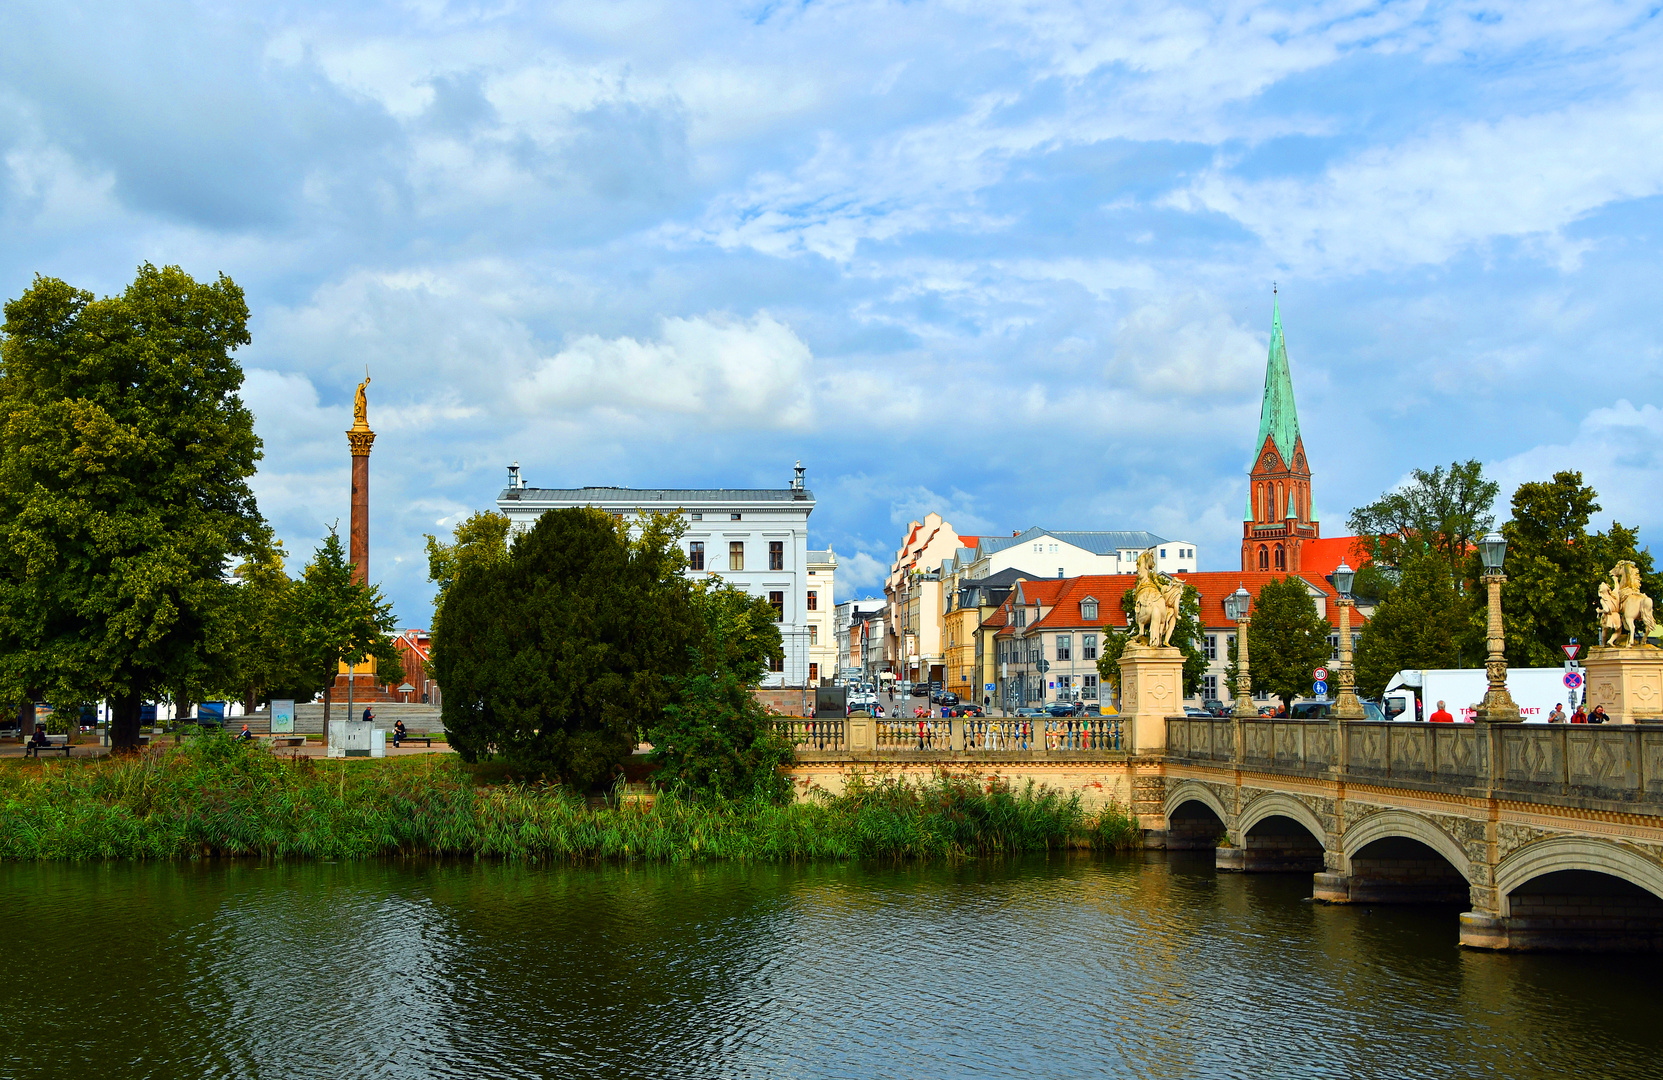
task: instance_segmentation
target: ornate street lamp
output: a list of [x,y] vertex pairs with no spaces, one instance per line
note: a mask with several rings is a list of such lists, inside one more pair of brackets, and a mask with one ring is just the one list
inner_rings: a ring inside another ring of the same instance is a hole
[[1224,599],[1225,615],[1237,624],[1238,670],[1236,680],[1236,696],[1234,710],[1236,718],[1241,719],[1255,714],[1250,693],[1248,630],[1250,622],[1251,594],[1240,584],[1235,592]]
[[1502,571],[1507,545],[1505,538],[1498,532],[1492,532],[1477,542],[1484,571],[1484,578],[1488,591],[1487,673],[1488,689],[1477,710],[1477,720],[1485,722],[1520,722],[1519,711],[1506,686],[1505,643],[1501,604],[1501,589],[1506,579]]
[[1342,720],[1361,720],[1366,718],[1366,713],[1355,692],[1355,676],[1352,664],[1350,613],[1353,602],[1351,594],[1355,573],[1342,559],[1333,576],[1336,593],[1336,603],[1339,613],[1339,660],[1337,674],[1338,693],[1332,715]]

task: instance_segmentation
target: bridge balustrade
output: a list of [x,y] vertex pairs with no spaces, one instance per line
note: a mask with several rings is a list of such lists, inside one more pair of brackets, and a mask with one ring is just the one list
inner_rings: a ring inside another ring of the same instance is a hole
[[773,721],[774,732],[800,750],[839,751],[846,749],[845,734],[845,721],[838,718],[813,718],[779,717]]
[[[1305,776],[1338,776],[1444,789],[1485,789],[1498,794],[1569,797],[1621,803],[1663,802],[1663,724],[1604,725],[1448,724],[1248,718],[1183,717],[1167,719],[1168,760],[1235,764],[1258,771]],[[1237,759],[1237,727],[1243,745]]]

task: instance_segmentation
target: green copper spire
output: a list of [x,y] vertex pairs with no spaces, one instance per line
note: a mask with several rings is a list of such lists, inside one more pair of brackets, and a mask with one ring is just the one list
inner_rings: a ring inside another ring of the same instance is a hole
[[1277,302],[1274,308],[1272,333],[1270,343],[1261,413],[1259,436],[1254,448],[1255,454],[1261,449],[1267,436],[1272,437],[1284,463],[1291,465],[1295,446],[1299,438],[1299,428],[1291,379]]

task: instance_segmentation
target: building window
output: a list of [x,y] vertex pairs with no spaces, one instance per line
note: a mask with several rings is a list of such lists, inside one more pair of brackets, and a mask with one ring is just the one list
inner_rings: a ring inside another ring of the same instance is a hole
[[741,520],[741,514],[736,512],[730,514],[730,520],[736,521]]
[[690,569],[697,571],[705,570],[705,561],[704,542],[700,541],[689,542],[689,550],[688,554]]
[[1027,614],[1026,609],[1022,607],[1015,608],[1015,624],[1017,628],[1025,628],[1027,624]]
[[1330,657],[1331,661],[1338,661],[1339,657],[1339,634],[1329,634],[1329,641],[1331,653]]
[[1217,659],[1217,640],[1216,635],[1204,635],[1204,655],[1205,659],[1212,661]]
[[1269,569],[1269,561],[1268,548],[1261,546],[1258,553],[1258,570],[1265,571]]
[[784,546],[782,541],[770,541],[769,546],[769,562],[768,569],[773,570],[784,570]]
[[1096,700],[1098,696],[1098,676],[1089,674],[1082,677],[1081,696],[1083,700]]
[[693,512],[690,516],[691,520],[696,521],[703,521],[703,516],[702,512]]
[[1162,548],[1159,552],[1159,556],[1162,560],[1166,558],[1166,549]]
[[768,603],[774,610],[776,622],[784,622],[784,591],[770,591],[768,594]]
[[734,541],[729,543],[729,571],[744,571],[744,545],[742,541]]
[[809,681],[811,685],[817,684],[819,680],[819,667],[817,663],[809,663]]
[[784,658],[782,653],[770,657],[769,662],[769,671],[775,673],[784,673]]
[[1218,680],[1216,675],[1204,675],[1202,679],[1203,695],[1204,700],[1218,700]]
[[817,611],[817,591],[812,590],[807,592],[806,610],[810,611]]
[[1282,546],[1278,545],[1275,550],[1275,567],[1278,571],[1282,571],[1286,569],[1286,557],[1285,550]]
[[817,624],[810,623],[809,628],[809,644],[815,647],[818,643],[818,628]]
[[1071,642],[1071,635],[1060,634],[1056,636],[1056,657],[1059,662],[1070,660],[1072,651]]
[[1043,649],[1042,638],[1037,637],[1028,641],[1028,663],[1033,664],[1037,664],[1043,657]]
[[1093,599],[1088,599],[1081,602],[1081,612],[1083,621],[1094,622],[1098,619],[1098,603]]
[[1082,634],[1082,661],[1095,661],[1097,657],[1097,634]]

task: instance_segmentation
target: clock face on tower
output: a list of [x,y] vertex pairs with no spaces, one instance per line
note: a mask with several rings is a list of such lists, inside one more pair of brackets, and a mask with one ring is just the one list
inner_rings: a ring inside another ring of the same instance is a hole
[[1303,470],[1305,466],[1305,460],[1302,453],[1300,453],[1295,455],[1294,467],[1297,469]]
[[1268,470],[1272,469],[1276,466],[1277,462],[1275,455],[1270,453],[1264,455],[1261,464],[1262,468]]

